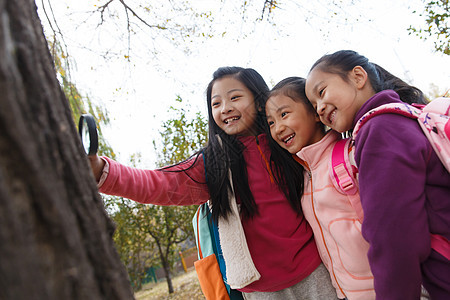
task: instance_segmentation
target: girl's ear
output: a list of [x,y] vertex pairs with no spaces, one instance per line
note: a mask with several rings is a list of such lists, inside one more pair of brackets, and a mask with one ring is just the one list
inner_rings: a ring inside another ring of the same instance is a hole
[[365,85],[367,81],[368,77],[367,73],[363,67],[359,66],[355,66],[350,72],[351,73],[350,75],[352,79],[353,79],[355,83],[357,88],[363,88]]

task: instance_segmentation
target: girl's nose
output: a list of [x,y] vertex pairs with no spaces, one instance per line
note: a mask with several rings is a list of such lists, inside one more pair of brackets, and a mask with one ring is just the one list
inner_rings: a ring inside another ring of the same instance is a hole
[[277,123],[279,124],[275,125],[275,132],[278,136],[279,135],[285,130],[285,126],[281,123]]
[[233,110],[231,105],[227,104],[224,104],[222,107],[221,113],[223,114],[231,112]]
[[317,103],[317,105],[316,110],[319,116],[320,116],[321,114],[322,116],[325,111],[326,105],[324,103],[321,102]]

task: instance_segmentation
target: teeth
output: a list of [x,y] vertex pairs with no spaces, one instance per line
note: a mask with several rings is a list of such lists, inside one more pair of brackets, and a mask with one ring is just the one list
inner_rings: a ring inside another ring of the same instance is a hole
[[234,121],[239,119],[239,117],[234,117],[224,120],[224,123],[228,124],[230,121]]
[[289,136],[285,139],[283,141],[286,143],[291,139],[293,138],[295,134],[293,134]]
[[333,123],[336,112],[336,110],[335,110],[330,114],[329,119],[330,124],[332,124]]

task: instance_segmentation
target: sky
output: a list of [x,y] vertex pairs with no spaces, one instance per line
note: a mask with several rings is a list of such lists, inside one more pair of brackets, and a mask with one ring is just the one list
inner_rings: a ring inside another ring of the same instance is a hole
[[[49,0],[54,15],[49,22],[43,14],[44,7],[50,13],[50,6],[45,2],[36,3],[46,33],[50,32],[50,24],[62,32],[72,64],[71,77],[80,92],[107,110],[111,121],[110,125],[103,128],[103,134],[118,156],[119,161],[126,163],[132,154],[140,153],[142,157],[141,167],[154,168],[156,164],[156,154],[152,142],[158,139],[162,123],[170,117],[168,111],[171,105],[176,105],[175,98],[181,95],[184,107],[193,113],[200,111],[206,117],[206,100],[205,91],[214,71],[220,66],[237,66],[255,68],[271,87],[286,77],[293,76],[307,77],[310,66],[322,55],[343,49],[355,50],[399,77],[416,86],[427,94],[431,92],[430,84],[435,84],[442,93],[450,88],[450,57],[434,51],[432,41],[426,41],[408,33],[407,28],[411,25],[421,26],[424,22],[419,13],[423,11],[423,2],[419,0],[393,0],[278,1],[279,7],[272,11],[269,23],[266,15],[263,21],[255,21],[261,14],[263,0],[251,1],[243,18],[241,13],[243,0],[214,1],[206,0],[189,0],[193,11],[198,14],[211,12],[212,17],[192,18],[189,10],[185,7],[166,7],[168,2],[164,5],[148,9],[148,14],[142,14],[150,25],[169,17],[181,24],[193,24],[196,31],[182,39],[180,33],[157,30],[147,28],[134,19],[136,26],[128,44],[126,33],[126,17],[118,1],[115,7],[118,11],[110,10],[114,22],[106,22],[99,27],[100,16],[89,14],[106,0]],[[196,37],[196,33],[202,32],[209,27],[213,37]],[[128,3],[137,12],[139,0]],[[107,51],[109,55],[104,59],[101,54]]]

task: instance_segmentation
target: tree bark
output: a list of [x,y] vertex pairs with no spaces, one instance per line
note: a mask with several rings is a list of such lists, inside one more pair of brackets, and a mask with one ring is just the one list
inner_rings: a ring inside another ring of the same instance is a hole
[[168,293],[170,294],[174,293],[174,289],[172,280],[170,272],[170,267],[168,262],[165,258],[161,256],[161,259],[163,266],[164,271],[166,276],[166,280],[168,288]]
[[58,299],[133,299],[133,295],[125,269],[120,261],[112,240],[113,225],[108,218],[99,195],[75,126],[72,120],[69,105],[59,85],[37,12],[34,0],[0,0],[0,299]]

